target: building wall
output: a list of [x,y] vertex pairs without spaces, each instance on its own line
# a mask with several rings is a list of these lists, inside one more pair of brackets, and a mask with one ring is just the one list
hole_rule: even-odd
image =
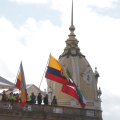
[[[21,107],[19,103],[15,102],[12,103],[8,102],[9,103],[4,102],[0,102],[0,120],[102,120],[102,111],[100,110],[83,109],[77,108],[66,107],[60,106],[44,105],[29,104],[25,104],[25,106],[23,107]],[[12,109],[3,109],[4,104],[12,104]],[[24,109],[27,108],[28,108],[28,106],[31,106],[31,109]]]

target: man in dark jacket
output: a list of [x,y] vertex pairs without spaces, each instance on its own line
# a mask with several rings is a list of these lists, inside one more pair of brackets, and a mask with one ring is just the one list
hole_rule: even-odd
[[38,103],[39,104],[43,103],[42,102],[42,96],[40,92],[37,97]]
[[46,96],[44,98],[44,104],[47,105],[48,105],[48,95],[46,93]]
[[56,96],[53,96],[52,105],[57,105],[57,101]]

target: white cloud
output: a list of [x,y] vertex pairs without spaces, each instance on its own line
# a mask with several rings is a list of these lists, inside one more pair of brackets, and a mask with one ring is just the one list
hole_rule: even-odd
[[[102,101],[104,102],[102,102],[103,116],[104,116],[108,118],[110,117],[114,118],[115,118],[118,120],[120,120],[116,118],[119,118],[120,118],[120,113],[119,115],[120,107],[120,103],[119,105],[120,97],[120,96],[112,94],[107,90],[104,88],[103,89],[104,92],[102,96]],[[113,116],[114,113],[114,117]]]
[[9,1],[15,2],[28,4],[32,4],[36,3],[39,4],[43,3],[44,4],[48,2],[48,0],[11,0]]
[[[2,70],[1,68],[1,73],[4,77],[4,75],[8,77],[9,77],[10,73],[13,74],[14,74],[14,71],[13,71],[17,62],[18,62],[17,60],[19,59],[19,61],[22,60],[18,57],[22,57],[18,55],[21,54],[19,53],[24,51],[24,46],[21,45],[18,40],[19,32],[18,30],[14,28],[12,24],[4,18],[0,18],[0,34],[1,32],[0,39],[0,49],[1,53],[0,57],[1,61],[5,61],[0,63]],[[4,68],[4,72],[3,74],[3,70]],[[8,72],[9,69],[9,74]],[[6,71],[5,69],[6,67]],[[7,74],[6,72],[7,70]]]
[[108,7],[114,7],[113,2],[117,1],[119,0],[85,0],[84,4],[85,3],[87,5],[95,5],[95,6],[103,8]]
[[[59,55],[60,53],[58,52],[59,54],[56,53],[55,49],[57,50],[61,48],[59,43],[59,46],[57,46],[58,42],[58,39],[57,39],[62,30],[58,27],[53,25],[49,20],[36,22],[33,18],[29,18],[25,23],[23,26],[21,26],[19,30],[15,29],[11,23],[4,18],[1,18],[0,21],[1,28],[0,29],[1,34],[0,39],[0,51],[4,51],[1,54],[0,58],[1,60],[0,65],[1,67],[0,72],[1,70],[1,76],[5,77],[7,79],[12,81],[13,82],[15,81],[20,62],[23,61],[23,65],[25,73],[27,84],[34,84],[38,86],[39,86],[41,78],[47,62],[48,57],[50,53],[50,51],[53,55],[55,54]],[[26,46],[22,45],[20,40],[23,39],[23,37],[26,42]],[[44,89],[46,86],[46,81],[44,78],[42,89]],[[50,49],[53,48],[54,46],[54,49]],[[4,69],[4,70],[2,69],[3,67]]]

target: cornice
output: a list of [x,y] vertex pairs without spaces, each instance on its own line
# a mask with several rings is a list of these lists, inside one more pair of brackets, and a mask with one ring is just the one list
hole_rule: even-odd
[[76,53],[72,53],[71,49],[69,49],[67,53],[63,53],[63,54],[59,56],[59,60],[62,56],[63,57],[67,56],[65,57],[69,58],[69,56],[73,56],[74,57],[79,56],[79,58],[84,57],[85,59],[85,56],[80,53],[78,48],[77,50],[76,48]]

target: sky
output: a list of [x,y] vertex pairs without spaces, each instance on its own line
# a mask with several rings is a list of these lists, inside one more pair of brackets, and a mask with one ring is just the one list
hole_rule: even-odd
[[[71,0],[0,0],[0,76],[9,80],[14,83],[19,69],[20,63],[22,60],[26,81],[27,84],[34,84],[39,87],[50,53],[57,59],[59,58],[59,55],[61,55],[66,45],[65,42],[68,37],[69,32],[70,34],[69,28],[71,24]],[[120,107],[120,80],[119,76],[120,60],[120,41],[120,0],[74,0],[74,17],[73,22],[76,29],[75,31],[76,37],[79,41],[79,47],[81,52],[85,55],[91,66],[93,70],[97,67],[100,77],[98,81],[98,87],[101,87],[102,93],[101,97],[102,101],[103,119],[106,120],[120,120],[120,113],[119,115]],[[46,87],[46,80],[43,76],[43,80],[40,89],[44,90]]]

